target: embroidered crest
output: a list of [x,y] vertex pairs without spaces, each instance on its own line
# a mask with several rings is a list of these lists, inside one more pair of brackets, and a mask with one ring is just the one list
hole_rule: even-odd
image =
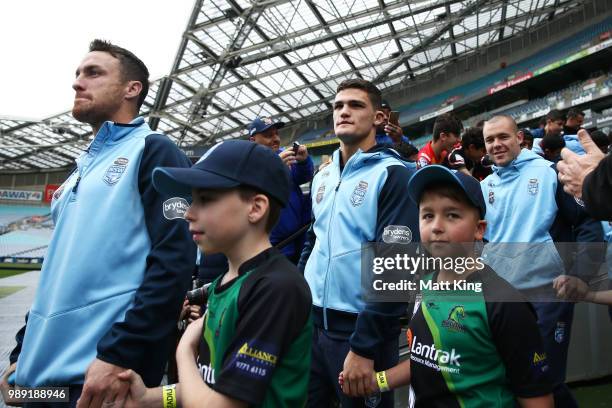
[[107,169],[103,177],[103,179],[107,184],[112,186],[117,183],[125,171],[128,163],[128,159],[120,157],[116,159],[112,165]]
[[495,200],[494,194],[493,190],[490,190],[488,196],[488,200],[490,204],[493,204]]
[[557,322],[557,325],[554,334],[554,338],[557,343],[561,343],[564,341],[565,337],[565,322]]
[[360,181],[356,187],[355,188],[351,196],[350,200],[351,204],[355,207],[359,206],[363,203],[366,193],[367,193],[368,183],[364,181]]
[[318,204],[322,201],[325,190],[325,184],[322,184],[319,188],[316,195],[316,203]]
[[529,194],[534,195],[535,195],[538,193],[539,187],[538,179],[529,179],[528,188],[528,190]]

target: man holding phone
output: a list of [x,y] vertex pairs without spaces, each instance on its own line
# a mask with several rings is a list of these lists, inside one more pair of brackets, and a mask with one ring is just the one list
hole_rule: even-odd
[[404,136],[401,126],[399,124],[399,111],[392,111],[390,104],[384,100],[382,102],[381,109],[385,116],[384,121],[376,128],[376,144],[390,144],[392,145],[401,142],[411,143],[408,137]]
[[311,213],[310,197],[303,194],[300,185],[311,182],[313,175],[313,163],[305,146],[295,142],[292,148],[286,149],[280,148],[280,137],[277,130],[285,126],[283,122],[275,122],[270,118],[261,118],[257,117],[248,125],[249,140],[268,147],[275,151],[289,168],[292,183],[289,201],[281,211],[278,223],[271,231],[270,238],[272,245],[282,244],[281,250],[295,265],[299,260],[304,243],[306,228],[304,227],[310,223]]

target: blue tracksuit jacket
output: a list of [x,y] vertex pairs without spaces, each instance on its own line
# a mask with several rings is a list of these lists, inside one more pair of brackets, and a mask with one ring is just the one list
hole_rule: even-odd
[[167,357],[175,345],[173,337],[180,308],[190,281],[196,256],[195,246],[188,233],[188,225],[182,217],[188,205],[184,199],[163,196],[154,190],[151,178],[153,169],[158,166],[190,167],[189,159],[166,137],[152,132],[141,117],[128,124],[105,122],[87,149],[77,160],[77,169],[54,194],[51,208],[55,228],[42,269],[38,290],[27,321],[23,343],[18,345],[12,357],[17,357],[16,384],[29,387],[82,384],[87,367],[96,357],[109,363],[133,369],[141,375],[148,386],[158,385],[162,378]]
[[414,169],[414,164],[402,161],[396,152],[383,145],[378,145],[366,152],[357,151],[341,169],[340,149],[334,152],[332,162],[315,176],[311,189],[313,222],[300,262],[300,266],[310,287],[313,300],[313,318],[316,325],[325,329],[352,334],[350,338],[351,349],[364,357],[373,358],[374,352],[381,343],[396,336],[399,331],[398,318],[405,313],[406,304],[382,303],[365,304],[361,297],[361,243],[374,242],[389,242],[389,235],[400,233],[409,241],[419,242],[418,210],[408,197],[407,186]]
[[[601,261],[601,250],[593,252],[586,248],[575,263],[570,265],[564,263],[553,242],[601,242],[603,238],[600,224],[588,217],[581,206],[570,196],[563,191],[562,186],[558,181],[554,165],[530,150],[523,149],[517,158],[505,167],[493,166],[493,173],[480,183],[487,207],[486,217],[487,223],[485,239],[490,242],[485,253],[486,261],[497,273],[519,289],[533,289],[549,286],[554,278],[565,271],[568,266],[577,270]],[[497,243],[524,243],[520,245],[494,247]],[[524,245],[527,243],[536,243],[541,245]]]

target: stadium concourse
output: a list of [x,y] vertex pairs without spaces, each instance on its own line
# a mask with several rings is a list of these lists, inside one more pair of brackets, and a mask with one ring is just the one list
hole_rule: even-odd
[[[582,128],[612,136],[612,1],[606,0],[451,0],[442,2],[425,0],[269,0],[253,2],[242,0],[196,0],[169,74],[153,82],[140,112],[153,130],[167,135],[194,161],[219,141],[248,138],[247,127],[256,116],[286,123],[279,132],[283,147],[297,141],[307,147],[316,169],[340,146],[332,128],[332,105],[338,84],[352,77],[372,81],[382,92],[384,98],[398,115],[403,134],[419,149],[431,140],[436,117],[450,112],[462,121],[463,127],[473,127],[496,114],[510,115],[521,128],[536,129],[551,110],[580,112]],[[93,137],[88,126],[75,120],[68,111],[34,122],[0,115],[0,270],[39,270],[54,229],[49,209],[54,193],[73,171],[76,159],[86,149]],[[579,303],[575,311],[567,369],[567,382],[608,379],[612,376],[612,329],[605,306]],[[38,271],[0,278],[1,366],[5,368],[12,335],[19,327],[34,292]],[[397,406],[406,406],[405,388],[396,400]],[[407,355],[405,336],[401,335],[401,355]],[[15,292],[3,294],[2,287],[23,287]]]

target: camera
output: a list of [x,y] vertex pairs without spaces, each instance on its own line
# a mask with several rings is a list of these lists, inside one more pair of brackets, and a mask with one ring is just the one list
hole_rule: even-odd
[[208,291],[211,284],[212,283],[208,283],[200,287],[187,292],[186,297],[189,304],[194,305],[206,305],[209,295]]
[[296,153],[297,155],[300,145],[296,140],[294,143],[293,141],[292,149],[295,155]]

